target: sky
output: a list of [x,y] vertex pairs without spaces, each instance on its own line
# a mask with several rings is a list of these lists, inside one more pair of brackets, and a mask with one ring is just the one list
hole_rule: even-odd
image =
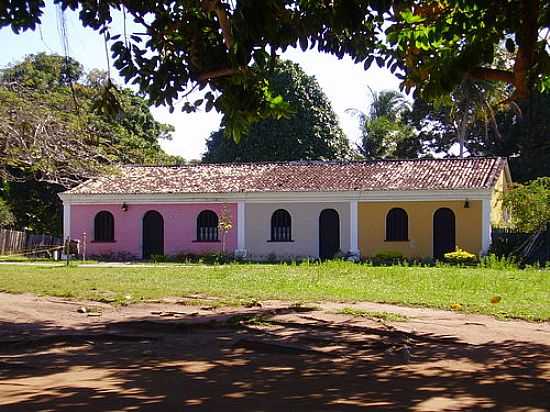
[[[336,57],[311,50],[304,52],[298,49],[289,49],[281,56],[301,65],[305,72],[315,77],[332,104],[343,130],[352,144],[358,142],[360,134],[358,120],[345,111],[349,108],[355,108],[366,111],[369,104],[368,86],[377,91],[389,89],[398,89],[399,80],[387,70],[378,68],[373,64],[369,70],[365,71],[362,64],[354,64],[348,56],[340,60]],[[183,156],[186,160],[199,159],[206,149],[205,142],[210,133],[218,129],[222,115],[215,112],[182,113],[176,109],[171,115],[166,107],[151,107],[152,112],[156,120],[173,125],[175,129],[172,140],[160,142],[163,149],[171,154]],[[42,52],[64,54],[59,25],[58,11],[49,1],[41,25],[36,31],[29,31],[16,35],[8,28],[0,29],[0,42],[2,49],[0,56],[0,67],[21,61],[25,55]],[[65,15],[69,46],[68,52],[70,56],[83,64],[86,70],[97,68],[104,70],[108,68],[103,38],[95,31],[81,27],[76,13],[67,11]],[[122,18],[119,16],[113,20],[112,32],[122,31]],[[116,69],[111,69],[114,78],[123,83],[116,75]],[[193,94],[188,99],[193,100]],[[131,26],[127,29],[131,32]]]

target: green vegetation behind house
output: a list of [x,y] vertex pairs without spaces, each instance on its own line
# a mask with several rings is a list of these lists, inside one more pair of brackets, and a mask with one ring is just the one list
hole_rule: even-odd
[[228,301],[274,299],[305,302],[324,301],[367,301],[414,305],[492,315],[500,317],[533,320],[550,320],[550,271],[534,269],[521,270],[513,269],[498,270],[481,268],[432,267],[374,267],[338,261],[320,264],[283,265],[235,264],[216,266],[195,265],[166,267],[42,267],[1,265],[0,270],[0,291],[14,293],[32,293],[73,298],[121,302],[131,302],[169,297],[185,297],[198,293]]

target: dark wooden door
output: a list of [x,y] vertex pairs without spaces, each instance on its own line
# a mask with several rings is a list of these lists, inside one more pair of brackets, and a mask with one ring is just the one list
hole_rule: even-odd
[[455,213],[449,208],[440,208],[435,213],[433,219],[433,256],[437,259],[442,259],[445,253],[454,251],[456,247]]
[[143,254],[143,259],[148,259],[153,255],[164,255],[164,223],[162,215],[155,211],[148,211],[143,218],[143,246],[142,250]]
[[319,257],[322,259],[328,259],[333,258],[336,253],[340,250],[340,231],[339,216],[337,211],[333,209],[325,209],[320,213],[319,220]]

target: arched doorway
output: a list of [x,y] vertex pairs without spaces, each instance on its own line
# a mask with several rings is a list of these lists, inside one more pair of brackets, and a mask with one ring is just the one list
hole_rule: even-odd
[[445,253],[454,251],[456,248],[455,214],[450,208],[440,208],[435,213],[433,219],[433,257],[436,259],[442,259]]
[[164,223],[162,215],[156,211],[148,211],[143,218],[143,237],[142,235],[143,242],[142,253],[143,259],[148,259],[153,255],[164,255]]
[[328,259],[333,258],[340,249],[340,231],[339,216],[337,211],[333,209],[325,209],[320,213],[319,220],[319,257],[322,259]]

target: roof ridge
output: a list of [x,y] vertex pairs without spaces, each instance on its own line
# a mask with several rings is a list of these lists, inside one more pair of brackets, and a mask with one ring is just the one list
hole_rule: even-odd
[[120,167],[129,168],[185,168],[211,166],[221,166],[225,167],[236,166],[274,165],[304,165],[327,164],[358,164],[381,163],[408,162],[426,162],[430,161],[437,162],[445,161],[447,162],[458,161],[481,160],[491,160],[489,159],[499,160],[503,158],[499,156],[469,156],[467,157],[422,158],[413,158],[409,159],[405,158],[393,159],[341,159],[319,160],[299,160],[277,161],[230,162],[222,163],[218,162],[210,163],[177,164],[169,165],[161,164],[157,165],[137,164],[124,164]]

